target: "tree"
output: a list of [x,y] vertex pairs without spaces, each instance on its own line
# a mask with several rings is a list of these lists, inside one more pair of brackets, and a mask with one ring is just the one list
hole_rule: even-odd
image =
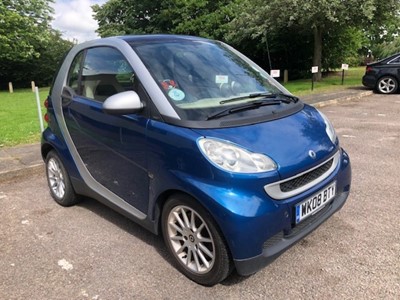
[[[385,31],[395,32],[398,22],[400,0],[312,0],[308,1],[294,0],[174,0],[132,0],[128,1],[118,0],[111,0],[101,6],[94,5],[95,17],[99,24],[98,33],[102,36],[143,33],[172,33],[196,35],[217,39],[225,40],[263,65],[271,67],[271,62],[290,68],[309,69],[313,64],[319,67],[318,79],[321,77],[321,68],[330,69],[341,60],[357,57],[357,51],[366,41],[363,37],[366,33],[372,41],[389,35],[381,34]],[[277,54],[273,57],[268,53]]]
[[73,45],[73,43],[63,39],[60,32],[55,30],[49,30],[46,34],[48,37],[41,43],[35,46],[35,50],[39,53],[38,57],[32,57],[31,59],[21,62],[17,62],[12,65],[13,69],[9,73],[12,77],[12,81],[21,86],[24,86],[32,80],[34,80],[37,86],[47,86],[51,83],[59,65],[65,54]]
[[92,6],[94,13],[94,18],[98,23],[99,26],[96,32],[102,37],[130,34],[155,33],[164,31],[163,29],[157,26],[157,17],[160,11],[162,0],[144,0],[138,1],[132,0],[128,1],[122,0],[110,0],[101,6],[96,4]]
[[[313,36],[313,53],[312,64],[319,67],[318,79],[321,79],[321,74],[323,47],[323,41],[325,36],[334,29],[337,33],[344,32],[349,28],[360,29],[367,24],[374,20],[379,20],[383,21],[387,19],[387,15],[396,12],[392,8],[399,7],[399,0],[387,0],[384,5],[378,0],[312,0],[308,1],[292,0],[273,0],[269,1],[261,0],[245,0],[241,5],[239,16],[232,22],[232,31],[237,40],[241,36],[254,36],[252,37],[263,39],[272,32],[278,32],[286,28],[298,32],[307,32]],[[383,12],[377,10],[383,7],[392,9]],[[330,49],[324,49],[328,52]]]
[[361,63],[359,52],[367,40],[362,30],[352,27],[332,27],[327,30],[323,42],[324,48],[330,51],[325,50],[322,60],[322,69],[327,70],[340,67],[342,63],[346,63],[350,65],[356,66]]
[[7,82],[12,81],[15,87],[26,87],[30,86],[30,83],[33,79],[38,86],[48,86],[51,82],[60,63],[65,53],[73,46],[72,42],[62,39],[60,31],[50,30],[45,33],[47,37],[44,40],[37,44],[33,44],[33,51],[37,54],[35,55],[18,61],[0,60],[0,83],[2,88],[6,88]]
[[373,46],[372,49],[371,49],[375,60],[379,60],[400,52],[400,37],[394,37],[392,41],[388,42],[384,42]]
[[364,31],[370,42],[369,47],[383,43],[389,43],[395,39],[399,35],[400,31],[400,1],[396,0],[392,0],[388,1],[376,1],[375,5],[375,9],[373,18],[369,20],[365,23],[363,27]]
[[94,18],[97,20],[99,27],[97,31],[101,37],[116,35],[150,33],[169,33],[199,35],[204,37],[219,38],[224,35],[224,24],[228,23],[233,17],[234,13],[228,5],[233,0],[219,0],[215,1],[209,0],[144,0],[138,1],[110,0],[101,6],[97,5],[92,6],[94,13]]
[[158,23],[160,28],[164,28],[167,32],[179,34],[184,34],[200,36],[208,38],[219,39],[223,38],[227,29],[226,24],[230,22],[235,16],[235,12],[230,5],[233,0],[164,0],[162,3],[160,13],[157,18]]
[[13,81],[14,86],[29,86],[31,80],[35,80],[37,84],[48,85],[50,82],[63,55],[73,44],[62,39],[61,34],[50,27],[53,11],[49,4],[53,2],[52,0],[1,0],[0,5],[0,82],[3,86],[9,81]]
[[33,0],[29,1],[19,0],[1,0],[0,5],[0,60],[15,61],[22,61],[33,57],[38,56],[38,52],[34,49],[33,43],[42,42],[44,37],[43,32],[47,31],[50,27],[51,16],[53,11],[50,5],[54,0]]

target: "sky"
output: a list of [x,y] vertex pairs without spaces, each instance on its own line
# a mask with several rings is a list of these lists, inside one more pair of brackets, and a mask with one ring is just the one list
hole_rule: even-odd
[[91,6],[95,4],[103,5],[108,0],[56,0],[52,5],[55,11],[52,27],[61,31],[65,39],[72,40],[76,39],[79,43],[97,38],[99,37],[95,31],[97,28],[97,22],[92,18],[93,13]]

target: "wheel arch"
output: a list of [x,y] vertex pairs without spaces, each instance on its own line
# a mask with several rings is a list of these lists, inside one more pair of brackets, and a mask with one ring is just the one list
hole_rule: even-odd
[[163,208],[170,197],[176,195],[180,195],[192,198],[195,202],[203,208],[210,216],[215,224],[216,227],[224,241],[227,246],[228,251],[231,258],[232,258],[232,253],[223,230],[222,230],[220,225],[216,219],[214,215],[202,202],[197,199],[197,197],[185,191],[177,189],[171,189],[165,191],[158,196],[154,210],[154,216],[153,214],[154,219],[156,234],[158,235],[162,235],[162,227],[161,220]]
[[49,143],[43,143],[41,146],[41,151],[42,159],[45,160],[47,156],[50,151],[55,150],[57,152],[54,146],[53,146]]
[[[64,159],[63,155],[61,155],[57,148],[58,147],[56,147],[50,143],[46,142],[41,145],[41,154],[44,161],[46,161],[46,159],[48,155],[53,150],[66,168],[66,162]],[[68,169],[67,170],[68,172]]]
[[185,194],[189,196],[191,196],[189,194],[185,193],[180,190],[176,189],[168,189],[170,190],[166,190],[160,194],[158,196],[155,202],[155,204],[152,213],[153,219],[155,224],[154,228],[157,235],[161,235],[162,231],[161,226],[161,218],[163,209],[165,204],[170,197],[177,194]]
[[[161,227],[161,220],[162,212],[166,203],[170,197],[177,195],[180,195],[192,198],[195,201],[206,211],[213,217],[214,221],[218,227],[220,227],[219,226],[215,219],[209,210],[196,197],[185,191],[183,191],[179,189],[170,189],[161,193],[157,198],[156,203],[153,210],[153,219],[155,223],[155,228],[157,236],[158,235],[162,232]],[[218,229],[222,232],[220,228]]]

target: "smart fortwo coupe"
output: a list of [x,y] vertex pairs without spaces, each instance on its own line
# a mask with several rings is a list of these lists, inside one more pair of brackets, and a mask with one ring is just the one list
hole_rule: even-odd
[[189,278],[202,285],[213,285],[227,277],[234,268],[242,275],[252,274],[272,261],[284,251],[311,232],[343,206],[349,194],[351,182],[351,169],[348,155],[341,147],[332,125],[326,117],[316,109],[301,102],[248,58],[224,43],[195,37],[167,35],[149,35],[105,38],[77,45],[67,54],[58,72],[46,103],[48,127],[43,134],[41,151],[46,164],[47,177],[51,195],[57,203],[67,207],[77,203],[82,195],[96,199],[116,210],[154,233],[162,235],[178,269]]

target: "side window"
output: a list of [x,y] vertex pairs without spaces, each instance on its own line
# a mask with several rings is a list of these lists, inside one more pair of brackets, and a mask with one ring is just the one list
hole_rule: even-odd
[[82,96],[102,102],[111,95],[125,91],[134,89],[135,78],[133,70],[123,55],[116,49],[109,47],[88,48],[83,64],[82,77]]
[[84,54],[83,50],[75,57],[72,63],[68,74],[67,85],[73,89],[78,95],[80,94],[80,90],[79,79],[81,65]]

